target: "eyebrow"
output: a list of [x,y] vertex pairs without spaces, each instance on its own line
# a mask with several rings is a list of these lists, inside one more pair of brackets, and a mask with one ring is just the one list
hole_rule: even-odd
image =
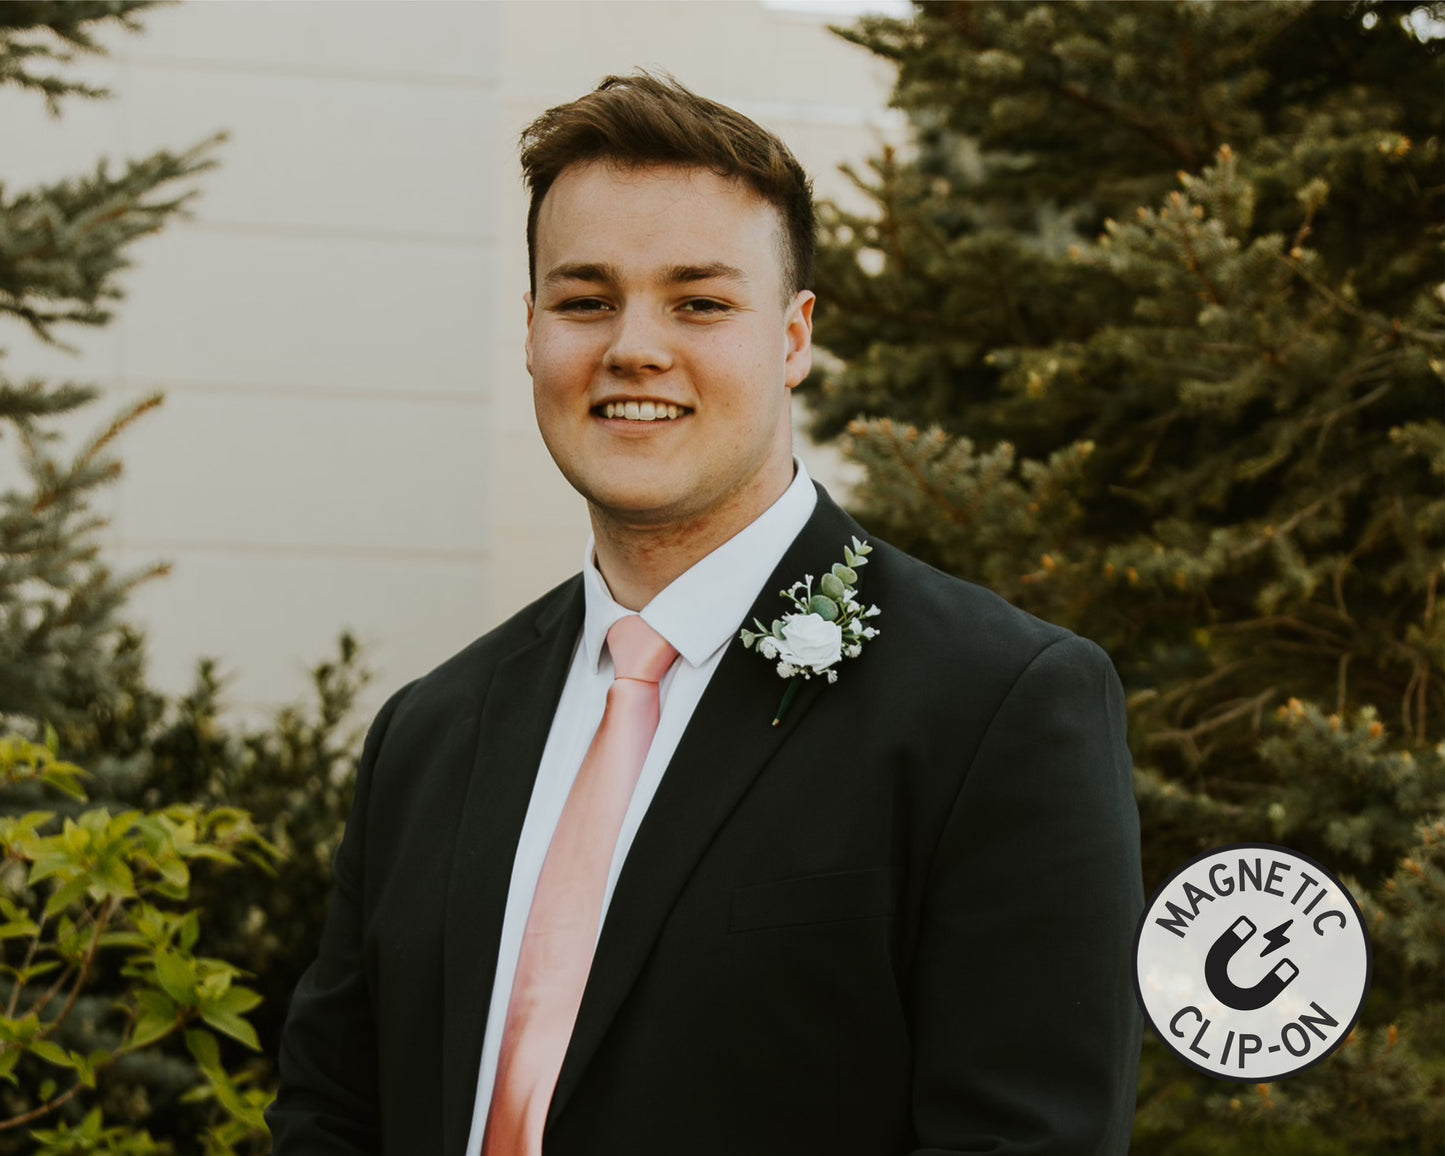
[[[696,265],[670,265],[661,272],[665,284],[684,284],[719,279],[734,281],[746,286],[750,281],[741,269],[720,261]],[[615,285],[621,282],[619,270],[609,263],[582,262],[562,264],[551,269],[544,278],[544,284],[551,285],[572,281],[599,283]]]

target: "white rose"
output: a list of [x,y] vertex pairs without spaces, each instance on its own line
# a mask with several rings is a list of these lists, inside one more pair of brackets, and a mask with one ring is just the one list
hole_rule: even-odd
[[782,620],[783,638],[777,642],[780,658],[793,666],[810,668],[817,673],[839,661],[842,647],[842,631],[837,623],[828,621],[815,614],[792,614]]

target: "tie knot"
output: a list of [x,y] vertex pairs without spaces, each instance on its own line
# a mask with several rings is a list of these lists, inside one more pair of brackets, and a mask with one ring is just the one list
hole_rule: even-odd
[[608,631],[607,642],[615,667],[615,677],[654,683],[660,682],[677,655],[676,650],[638,615],[632,614],[618,620]]

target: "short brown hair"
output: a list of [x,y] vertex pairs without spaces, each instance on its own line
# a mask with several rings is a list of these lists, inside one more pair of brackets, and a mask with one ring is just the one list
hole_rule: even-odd
[[692,93],[672,77],[639,70],[632,76],[607,76],[595,90],[571,102],[547,110],[524,129],[520,139],[523,174],[530,193],[527,233],[530,288],[536,290],[536,230],[540,207],[553,182],[568,166],[599,161],[630,167],[659,164],[701,168],[744,183],[776,208],[783,222],[785,243],[781,257],[785,292],[789,300],[800,289],[811,289],[814,273],[814,212],[811,181],[783,141],[735,110]]

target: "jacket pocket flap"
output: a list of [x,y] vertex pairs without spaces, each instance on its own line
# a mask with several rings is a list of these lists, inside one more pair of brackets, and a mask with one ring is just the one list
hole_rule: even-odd
[[825,873],[773,881],[737,888],[733,893],[730,913],[729,932],[737,932],[779,926],[827,922],[889,915],[896,909],[891,868],[881,867]]

